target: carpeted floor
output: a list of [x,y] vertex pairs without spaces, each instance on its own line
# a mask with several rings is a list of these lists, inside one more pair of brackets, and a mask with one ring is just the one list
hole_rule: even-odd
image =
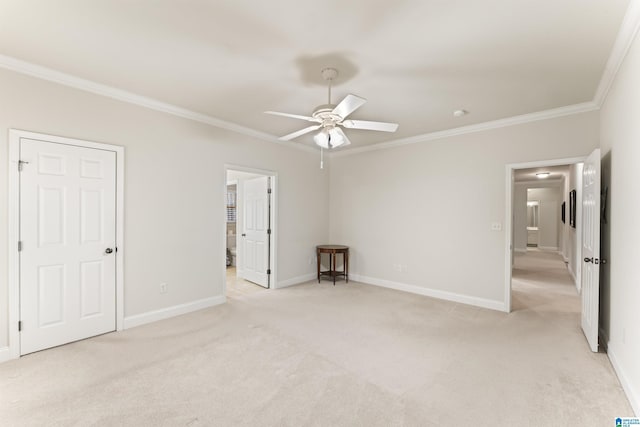
[[605,354],[591,354],[579,326],[579,301],[561,259],[555,254],[534,251],[516,258],[514,274],[514,312],[507,314],[355,283],[313,282],[281,290],[262,292],[231,298],[227,304],[180,317],[55,348],[0,365],[0,424],[4,426],[385,426],[610,426],[616,416],[629,416],[633,413]]

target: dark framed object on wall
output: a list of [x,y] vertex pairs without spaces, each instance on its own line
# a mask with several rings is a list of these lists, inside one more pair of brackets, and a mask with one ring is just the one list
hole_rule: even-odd
[[570,194],[569,218],[570,226],[574,228],[576,228],[576,191],[575,189],[570,191],[569,196]]
[[561,219],[562,223],[566,223],[566,202],[563,201],[561,207]]

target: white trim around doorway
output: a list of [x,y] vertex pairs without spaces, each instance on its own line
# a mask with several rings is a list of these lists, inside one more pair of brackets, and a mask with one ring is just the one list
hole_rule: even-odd
[[116,331],[124,330],[124,272],[123,268],[124,252],[124,147],[69,138],[49,135],[14,129],[9,129],[9,141],[8,234],[8,315],[9,339],[8,346],[4,349],[0,349],[0,362],[20,357],[20,337],[18,329],[19,315],[19,262],[18,251],[19,229],[19,202],[20,193],[18,164],[19,166],[20,139],[25,138],[47,142],[111,151],[116,153],[116,286]]
[[[224,213],[223,218],[225,219],[222,223],[222,254],[226,253],[227,238],[226,221],[226,200],[225,196],[227,191],[227,175],[229,171],[237,171],[271,177],[272,198],[271,201],[271,228],[270,263],[271,275],[269,289],[276,289],[285,286],[279,286],[277,279],[278,275],[277,267],[278,224],[278,174],[274,171],[243,166],[232,164],[225,164],[223,174],[223,200],[221,204]],[[223,295],[226,299],[227,288],[226,277],[226,258],[221,256],[222,270]]]
[[513,190],[514,186],[513,179],[513,172],[517,169],[525,169],[539,167],[546,167],[573,164],[584,162],[587,157],[576,157],[569,158],[510,164],[506,164],[506,195],[505,234],[505,295],[503,311],[508,313],[511,312],[511,293],[512,271],[512,254],[513,250],[512,246],[513,224]]

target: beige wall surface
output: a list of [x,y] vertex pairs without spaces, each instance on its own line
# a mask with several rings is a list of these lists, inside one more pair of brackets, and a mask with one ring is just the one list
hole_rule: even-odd
[[[505,255],[506,247],[504,231],[491,231],[491,222],[505,223],[506,205],[506,164],[587,156],[598,144],[599,126],[598,111],[535,122],[383,150],[337,156],[331,159],[331,242],[351,245],[351,273],[371,279],[470,297],[503,305],[505,297]],[[398,271],[397,264],[405,266]]]
[[[124,263],[125,317],[221,295],[224,263],[224,164],[272,170],[278,173],[278,255],[277,276],[279,282],[311,274],[314,270],[307,260],[314,254],[314,245],[328,238],[328,171],[319,169],[317,154],[254,139],[221,129],[0,69],[0,201],[0,348],[8,344],[7,267],[8,134],[10,128],[125,146],[125,232]],[[160,282],[168,283],[168,293],[159,294]]]
[[636,415],[640,415],[640,309],[640,275],[638,268],[640,257],[638,246],[640,231],[638,216],[640,209],[640,192],[638,184],[638,163],[640,159],[640,75],[640,39],[636,36],[614,82],[601,111],[601,152],[603,159],[603,180],[609,188],[607,212],[607,222],[603,225],[602,254],[610,261],[601,269],[601,325],[608,343],[608,353],[634,408]]
[[559,182],[558,186],[544,187],[536,187],[530,186],[527,196],[529,201],[539,201],[539,237],[538,246],[541,248],[560,250],[559,235],[559,231],[562,224],[560,212],[562,200],[562,194]]

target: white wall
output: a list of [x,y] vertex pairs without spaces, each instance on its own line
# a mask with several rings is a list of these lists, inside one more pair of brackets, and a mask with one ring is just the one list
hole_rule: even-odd
[[529,188],[527,192],[528,201],[539,201],[538,247],[542,249],[558,250],[560,245],[559,240],[559,233],[561,221],[560,208],[562,195],[559,182],[557,186]]
[[[228,131],[0,69],[0,201],[0,327],[0,349],[8,343],[7,300],[7,221],[8,129],[13,128],[124,146],[126,162],[125,213],[125,313],[127,317],[198,300],[222,295],[224,266],[223,240],[225,163],[277,171],[279,189],[278,281],[290,281],[310,276],[314,271],[307,259],[314,254],[314,245],[328,238],[328,172],[319,169],[317,154],[257,140]],[[167,282],[170,290],[165,294],[159,294],[159,282]]]
[[[505,237],[502,231],[491,231],[491,222],[504,223],[506,196],[505,170],[507,164],[586,156],[598,145],[599,123],[597,111],[543,121],[535,122],[383,150],[331,157],[331,240],[351,246],[351,272],[354,277],[377,284],[425,293],[495,308],[505,307]],[[393,268],[394,263],[405,265],[401,272]]]
[[639,262],[640,222],[637,217],[640,210],[640,188],[638,184],[638,164],[640,158],[640,40],[637,35],[621,67],[601,111],[601,147],[603,159],[610,175],[609,190],[609,221],[603,228],[605,234],[602,242],[611,246],[604,251],[609,255],[603,287],[605,298],[601,307],[603,324],[609,335],[608,349],[609,355],[636,413],[640,415],[640,299],[640,273],[638,269]]

